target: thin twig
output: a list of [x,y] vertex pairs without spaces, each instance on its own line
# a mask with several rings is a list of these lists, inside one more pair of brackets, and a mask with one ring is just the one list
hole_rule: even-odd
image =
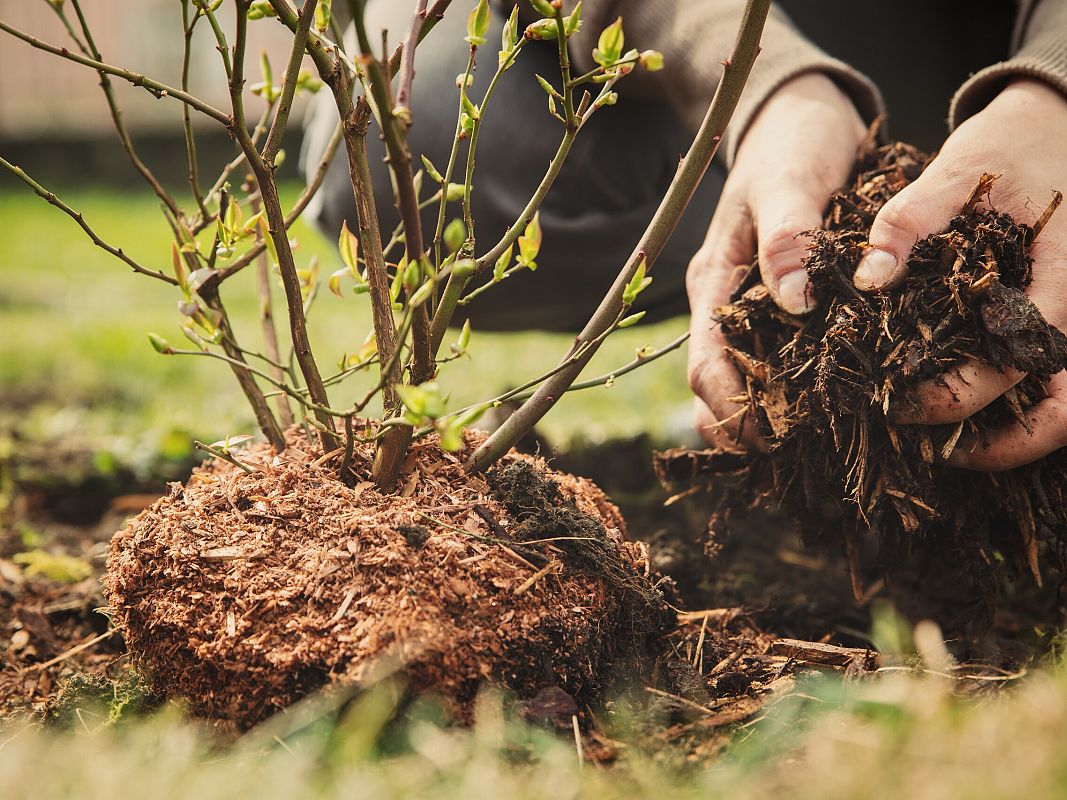
[[33,47],[71,61],[123,79],[136,86],[144,89],[159,99],[166,97],[172,97],[190,106],[196,110],[228,126],[231,121],[229,116],[205,102],[177,88],[169,86],[144,75],[74,53],[66,48],[54,46],[16,29],[0,20],[0,30],[27,43]]
[[21,168],[0,157],[0,165],[27,184],[39,196],[74,219],[93,242],[97,246],[119,259],[129,266],[136,272],[162,281],[171,285],[177,286],[176,279],[159,271],[144,267],[125,254],[121,248],[117,248],[109,244],[98,236],[88,224],[81,213],[76,211],[64,202],[54,193],[44,187],[32,178]]
[[[574,343],[565,360],[571,360],[574,352],[600,337],[615,324],[624,306],[622,298],[627,286],[641,263],[653,264],[673,232],[713,157],[739,99],[759,50],[759,43],[771,0],[747,0],[736,42],[730,58],[725,62],[721,80],[700,128],[654,217],[602,302]],[[468,471],[482,471],[502,456],[544,416],[574,382],[598,348],[598,344],[591,347],[574,363],[548,380],[480,446],[464,465]]]

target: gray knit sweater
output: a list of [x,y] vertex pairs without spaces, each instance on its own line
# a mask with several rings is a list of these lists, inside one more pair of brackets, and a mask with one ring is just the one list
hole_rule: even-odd
[[[656,73],[636,73],[628,79],[629,90],[665,97],[689,126],[697,127],[720,76],[722,60],[729,54],[742,12],[743,0],[584,0],[584,26],[572,42],[573,58],[583,70],[593,68],[589,57],[601,30],[618,16],[623,16],[627,46],[660,50],[665,54],[665,69]],[[773,6],[762,38],[762,49],[723,145],[726,162],[732,161],[739,139],[766,98],[785,82],[803,73],[817,71],[829,75],[850,96],[860,113],[869,121],[882,112],[882,101],[877,87],[857,70],[825,53],[801,35],[781,10]],[[983,68],[963,84],[952,99],[948,123],[953,127],[979,110],[1013,77],[1028,76],[1044,80],[1067,95],[1067,0],[1019,0],[1010,59]],[[566,0],[568,11],[574,0]]]

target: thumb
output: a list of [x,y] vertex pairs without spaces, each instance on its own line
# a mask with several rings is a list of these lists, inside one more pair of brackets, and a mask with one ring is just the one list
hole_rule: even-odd
[[862,291],[883,291],[897,286],[906,277],[908,258],[915,243],[926,236],[943,230],[958,211],[962,201],[951,182],[937,170],[935,162],[913,183],[903,189],[886,203],[876,216],[869,235],[869,247],[861,259],[854,275],[854,285]]
[[807,253],[808,239],[803,233],[819,228],[822,223],[822,209],[826,199],[819,200],[802,191],[778,188],[759,202],[753,203],[757,234],[758,256],[762,280],[778,306],[788,313],[798,315],[814,310],[814,302],[803,263]]

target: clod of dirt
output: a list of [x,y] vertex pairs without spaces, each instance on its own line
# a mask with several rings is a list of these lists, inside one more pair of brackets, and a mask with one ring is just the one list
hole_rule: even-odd
[[[944,463],[956,446],[981,447],[986,433],[999,426],[1025,424],[1025,412],[1047,396],[1047,379],[1067,366],[1067,337],[1046,322],[1024,292],[1031,280],[1031,247],[1061,198],[1059,194],[1035,226],[1024,225],[995,209],[988,196],[996,178],[985,175],[946,230],[916,243],[910,256],[906,281],[887,294],[861,294],[851,282],[876,214],[889,199],[921,174],[930,158],[910,146],[898,143],[861,153],[849,188],[832,197],[822,230],[813,232],[806,264],[817,302],[816,312],[797,318],[778,310],[759,278],[758,262],[747,269],[729,305],[719,310],[723,333],[747,388],[741,425],[752,427],[770,443],[768,455],[751,455],[732,443],[701,453],[675,451],[660,455],[657,469],[669,484],[710,483],[725,488],[710,527],[713,532],[726,532],[731,514],[762,500],[772,500],[799,521],[805,541],[844,549],[855,564],[858,540],[870,531],[878,537],[887,570],[907,561],[926,565],[928,584],[969,580],[972,605],[959,611],[968,618],[992,608],[998,562],[1041,582],[1040,560],[1061,568],[1067,536],[1067,458],[1058,453],[1030,466],[1001,473],[978,473],[950,468]],[[960,424],[930,426],[900,425],[889,420],[890,409],[909,403],[907,389],[923,379],[935,379],[967,359],[1029,373],[1023,381],[983,411]]]
[[[353,462],[359,479],[351,488],[337,478],[341,455],[316,453],[298,429],[291,430],[288,449],[278,457],[263,445],[239,452],[239,459],[256,470],[248,474],[220,461],[209,464],[133,520],[111,543],[105,589],[117,622],[122,623],[130,655],[159,694],[184,698],[194,713],[250,725],[327,683],[360,684],[398,669],[414,687],[440,696],[462,717],[483,681],[506,685],[526,699],[553,685],[584,703],[596,697],[609,664],[643,654],[650,637],[668,628],[665,602],[654,587],[646,548],[623,540],[624,526],[616,510],[591,482],[549,470],[539,459],[511,455],[497,471],[501,481],[518,473],[541,494],[518,512],[506,492],[501,503],[484,478],[464,473],[461,458],[445,453],[429,438],[414,445],[395,495],[380,494],[367,477],[371,447],[358,448]],[[603,561],[575,557],[594,551]]]

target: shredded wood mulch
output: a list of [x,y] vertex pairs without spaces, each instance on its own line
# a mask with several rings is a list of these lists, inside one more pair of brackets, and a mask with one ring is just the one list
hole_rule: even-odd
[[[957,444],[980,448],[987,432],[1000,425],[1026,424],[1025,412],[1047,396],[1047,379],[1067,366],[1067,337],[1048,323],[1024,293],[1032,278],[1030,250],[1062,196],[1058,194],[1032,227],[997,211],[989,197],[997,179],[986,174],[945,231],[916,243],[901,287],[880,295],[857,292],[851,280],[880,207],[922,172],[930,158],[912,147],[899,143],[861,152],[849,188],[832,197],[822,230],[813,232],[806,265],[817,300],[816,312],[798,318],[778,310],[760,280],[758,262],[746,270],[730,302],[718,314],[733,358],[746,383],[742,425],[752,426],[769,444],[769,454],[750,453],[730,444],[706,451],[670,451],[657,457],[658,474],[675,490],[700,485],[716,487],[719,499],[709,529],[714,536],[728,532],[731,516],[767,500],[798,520],[806,543],[843,550],[851,560],[855,595],[863,596],[858,559],[861,540],[873,532],[880,544],[882,566],[890,576],[896,568],[920,576],[919,584],[959,588],[954,616],[960,621],[988,618],[995,605],[999,567],[1042,583],[1043,574],[1062,575],[1067,534],[1067,458],[1060,452],[1029,466],[1001,473],[978,473],[950,468],[944,463]],[[968,359],[1029,374],[1014,389],[963,423],[937,426],[898,425],[889,420],[890,409],[909,400],[905,390]]]
[[350,487],[337,478],[342,453],[320,454],[296,428],[280,457],[261,445],[240,452],[239,459],[255,470],[249,474],[223,462],[211,462],[129,523],[112,541],[105,587],[116,621],[122,624],[131,655],[158,693],[183,699],[196,714],[251,725],[327,683],[361,684],[401,670],[411,686],[449,700],[462,718],[483,681],[496,681],[527,697],[550,685],[586,702],[598,694],[610,665],[640,661],[672,625],[672,614],[656,585],[645,545],[624,541],[624,524],[616,509],[590,481],[550,471],[538,458],[511,456],[486,478],[464,473],[461,455],[446,454],[429,438],[414,445],[396,494],[380,494],[366,474],[372,455],[370,445],[358,450],[353,461],[360,480]]

